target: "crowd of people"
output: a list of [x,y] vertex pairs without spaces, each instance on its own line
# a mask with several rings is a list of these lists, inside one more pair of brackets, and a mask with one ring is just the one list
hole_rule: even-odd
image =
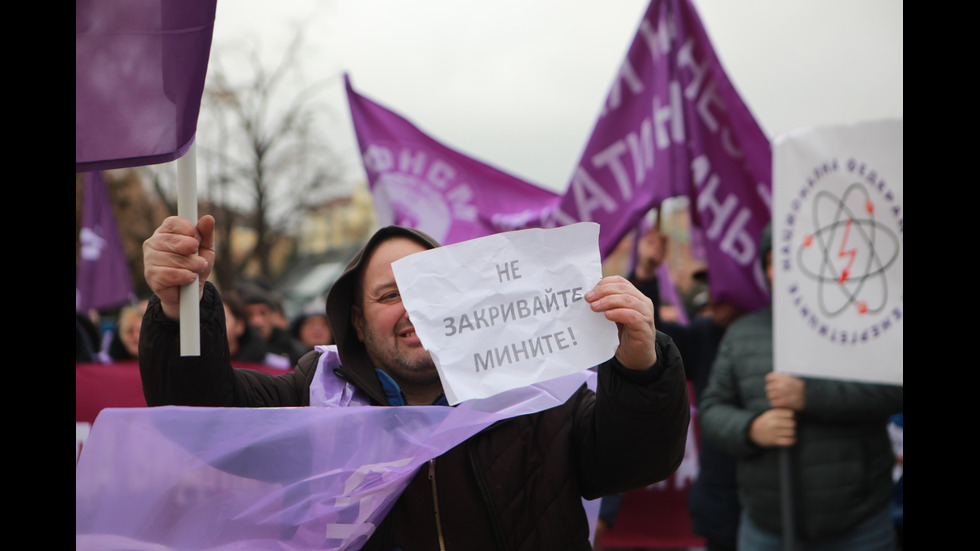
[[[439,458],[439,471],[419,472],[363,548],[466,548],[591,549],[580,498],[603,498],[596,541],[614,527],[622,495],[671,476],[683,456],[691,402],[695,403],[700,427],[698,477],[690,489],[688,507],[694,532],[704,539],[707,551],[830,550],[894,550],[902,548],[901,481],[895,477],[896,455],[888,424],[903,412],[903,387],[800,377],[777,372],[772,364],[772,308],[749,312],[710,298],[710,273],[701,273],[707,293],[687,324],[661,318],[657,267],[666,260],[668,240],[653,228],[638,243],[638,262],[627,278],[605,278],[586,297],[594,309],[620,324],[620,345],[614,357],[600,367],[597,391],[583,389],[563,406],[481,432]],[[286,321],[272,293],[256,287],[221,294],[206,278],[216,259],[209,245],[214,223],[206,215],[196,225],[175,217],[163,222],[145,248],[146,279],[155,293],[148,302],[121,309],[115,330],[101,335],[77,315],[77,359],[90,352],[91,361],[139,360],[148,405],[176,404],[253,407],[309,405],[309,387],[322,357],[314,345],[336,343],[342,365],[334,374],[353,386],[366,403],[379,406],[447,404],[437,373],[412,328],[392,276],[392,261],[440,245],[419,231],[393,227],[380,229],[352,260],[325,300],[325,305]],[[202,312],[223,312],[224,325],[211,315],[202,318],[202,355],[195,358],[145,353],[177,346],[176,284],[157,275],[175,262],[155,249],[183,250],[182,269],[189,281],[199,275]],[[237,361],[284,367],[284,374],[241,373],[231,367]],[[771,240],[768,227],[760,241],[760,262],[771,279]],[[169,377],[188,362],[207,374],[191,379]],[[200,388],[218,379],[228,384]],[[695,392],[689,402],[687,380]],[[433,522],[433,500],[439,508]],[[793,493],[783,493],[789,480]]]
[[139,337],[143,316],[148,300],[143,300],[120,307],[116,315],[112,317],[104,325],[102,317],[96,312],[84,312],[76,311],[76,363],[113,363],[137,360]]
[[[233,290],[222,295],[228,345],[231,359],[238,364],[252,364],[287,370],[295,366],[301,356],[319,345],[334,344],[322,305],[313,303],[291,318],[286,317],[280,296],[275,291],[247,281]],[[76,363],[97,363],[108,364],[138,361],[139,336],[144,315],[149,299],[144,299],[120,307],[117,312],[105,316],[97,312],[76,312]]]

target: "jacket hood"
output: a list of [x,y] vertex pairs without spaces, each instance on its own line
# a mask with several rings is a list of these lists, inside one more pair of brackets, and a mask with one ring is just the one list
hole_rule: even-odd
[[440,246],[436,240],[421,231],[401,226],[387,226],[378,230],[352,258],[343,272],[332,286],[327,296],[325,308],[329,326],[333,334],[344,373],[356,384],[374,396],[383,396],[379,382],[374,374],[371,363],[364,346],[358,338],[352,323],[352,307],[355,302],[356,285],[364,265],[379,244],[394,237],[407,237],[416,241],[427,249],[432,249]]

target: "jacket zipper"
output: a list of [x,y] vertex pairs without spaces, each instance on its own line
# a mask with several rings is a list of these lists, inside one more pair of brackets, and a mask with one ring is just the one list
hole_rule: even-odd
[[[467,453],[471,469],[477,481],[479,489],[485,505],[490,513],[492,529],[497,541],[498,547],[502,549],[510,549],[509,545],[505,542],[499,522],[499,517],[490,496],[482,470],[478,468],[478,463],[474,449],[475,446],[467,441]],[[506,420],[496,422],[486,429],[485,432],[493,429],[506,422]]]
[[435,477],[435,458],[429,460],[429,473],[428,475],[431,482],[435,521],[440,551],[445,551],[445,545],[443,537],[439,507],[437,489],[437,485]]

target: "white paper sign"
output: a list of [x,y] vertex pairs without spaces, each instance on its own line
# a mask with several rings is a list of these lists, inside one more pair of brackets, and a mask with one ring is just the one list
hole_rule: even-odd
[[802,375],[903,385],[904,288],[903,283],[903,121],[899,119],[803,130],[783,136],[774,142],[773,188],[773,276],[774,358],[776,370]]
[[583,297],[602,277],[598,240],[599,224],[584,222],[553,229],[529,229],[493,235],[413,254],[391,264],[402,300],[424,347],[432,354],[450,404],[494,394],[588,369],[611,358],[619,344],[615,323],[592,311]]

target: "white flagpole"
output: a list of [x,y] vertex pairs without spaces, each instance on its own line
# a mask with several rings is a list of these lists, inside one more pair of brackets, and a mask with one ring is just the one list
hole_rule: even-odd
[[[198,280],[181,287],[179,316],[180,322],[180,340],[182,356],[200,356],[200,325]],[[197,207],[196,168],[196,144],[192,143],[186,154],[177,160],[178,184],[178,215],[196,224],[198,218]]]

